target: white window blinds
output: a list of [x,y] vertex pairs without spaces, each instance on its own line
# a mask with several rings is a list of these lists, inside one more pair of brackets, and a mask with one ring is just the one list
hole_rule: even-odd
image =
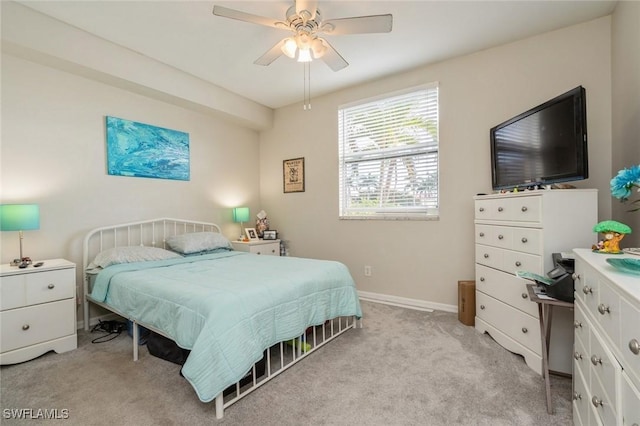
[[426,219],[438,217],[438,84],[433,84],[339,108],[339,218],[368,219]]

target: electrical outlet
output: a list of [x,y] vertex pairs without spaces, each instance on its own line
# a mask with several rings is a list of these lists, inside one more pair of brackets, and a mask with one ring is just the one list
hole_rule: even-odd
[[371,266],[367,265],[365,265],[364,270],[364,275],[366,276],[370,276],[372,275],[372,271]]

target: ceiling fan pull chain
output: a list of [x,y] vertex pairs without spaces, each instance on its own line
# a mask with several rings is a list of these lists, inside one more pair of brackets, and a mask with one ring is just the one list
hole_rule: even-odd
[[304,81],[303,110],[311,110],[310,82],[310,62],[305,62],[303,65],[303,72],[304,76],[303,81]]

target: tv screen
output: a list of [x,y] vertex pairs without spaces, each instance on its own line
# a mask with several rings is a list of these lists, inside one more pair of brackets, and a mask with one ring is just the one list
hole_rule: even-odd
[[586,109],[586,96],[584,87],[580,86],[494,127],[490,131],[492,170],[492,189],[508,189],[587,179],[588,172]]

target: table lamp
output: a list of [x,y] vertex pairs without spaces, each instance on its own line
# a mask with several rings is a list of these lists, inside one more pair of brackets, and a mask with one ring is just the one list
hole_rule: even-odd
[[23,231],[28,230],[35,230],[39,229],[39,206],[35,204],[4,204],[0,206],[0,231],[19,231],[20,257],[12,261],[10,265],[14,266],[19,265],[24,262],[31,263],[31,258],[23,256]]
[[233,208],[233,219],[234,223],[240,223],[241,225],[241,230],[240,239],[243,239],[243,223],[249,221],[249,208],[247,207],[235,207],[237,208]]

